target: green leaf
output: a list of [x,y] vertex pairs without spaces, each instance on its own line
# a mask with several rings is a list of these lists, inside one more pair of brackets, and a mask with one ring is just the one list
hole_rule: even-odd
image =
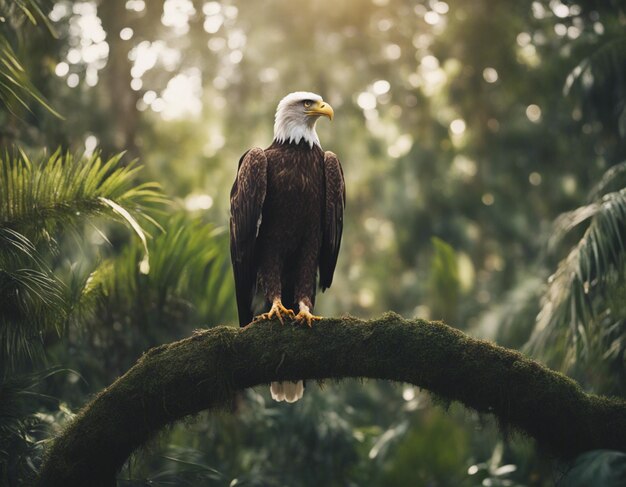
[[22,152],[14,150],[13,154],[7,153],[0,160],[0,186],[6,189],[0,197],[0,226],[14,229],[37,242],[45,233],[53,233],[59,225],[74,227],[89,217],[115,215],[132,228],[145,245],[146,234],[136,218],[150,213],[146,210],[157,204],[163,204],[166,200],[153,183],[135,185],[135,176],[141,167],[121,164],[121,153],[103,163],[99,153],[89,157],[76,158],[69,154],[62,155],[59,151],[34,163]]
[[125,208],[113,201],[102,196],[98,199],[110,207],[111,207],[114,212],[122,217],[131,227],[135,232],[140,239],[143,245],[145,251],[145,255],[148,256],[149,254],[146,236],[143,230],[137,221]]
[[51,106],[31,82],[8,40],[0,33],[0,100],[3,101],[7,109],[16,116],[18,113],[18,106],[31,112],[30,103],[35,102],[41,106],[54,116],[63,119],[62,115]]

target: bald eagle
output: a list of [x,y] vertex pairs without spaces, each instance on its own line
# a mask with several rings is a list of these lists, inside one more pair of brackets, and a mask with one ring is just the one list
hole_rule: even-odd
[[[275,118],[273,143],[266,149],[253,148],[244,153],[239,162],[237,174],[230,196],[230,245],[240,326],[246,326],[253,321],[253,300],[258,289],[262,290],[268,311],[258,316],[254,320],[278,318],[282,324],[286,317],[309,326],[320,317],[311,314],[315,303],[317,274],[319,268],[319,285],[322,291],[331,286],[342,236],[345,188],[341,165],[335,153],[322,150],[315,128],[318,117],[325,116],[332,120],[334,113],[332,107],[317,94],[306,92],[294,92],[284,97],[278,105]],[[271,383],[272,396],[275,400],[293,402],[303,396],[303,382]]]

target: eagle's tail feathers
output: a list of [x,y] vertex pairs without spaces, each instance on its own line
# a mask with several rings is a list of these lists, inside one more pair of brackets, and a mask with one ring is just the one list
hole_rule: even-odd
[[294,382],[290,381],[284,382],[272,382],[270,388],[272,399],[279,402],[284,401],[292,403],[302,398],[304,390],[304,386],[303,381]]

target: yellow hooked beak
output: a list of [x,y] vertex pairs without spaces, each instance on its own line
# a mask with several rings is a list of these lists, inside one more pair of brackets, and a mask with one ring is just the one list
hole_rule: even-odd
[[317,101],[304,112],[309,116],[326,116],[332,121],[334,114],[333,108],[327,103],[323,101]]

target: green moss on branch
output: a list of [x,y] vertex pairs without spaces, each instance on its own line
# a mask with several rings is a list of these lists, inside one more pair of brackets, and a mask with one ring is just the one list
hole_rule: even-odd
[[192,414],[227,403],[236,391],[277,380],[364,377],[406,382],[428,389],[447,399],[459,401],[471,408],[496,415],[500,421],[522,430],[559,456],[566,457],[588,450],[602,448],[626,450],[626,402],[585,394],[574,381],[535,362],[514,351],[472,338],[442,323],[418,320],[408,321],[390,312],[378,320],[364,321],[349,317],[318,321],[313,328],[280,325],[277,321],[258,323],[245,329],[219,327],[197,333],[188,339],[155,348],[147,353],[125,374],[88,404],[49,448],[37,484],[43,486],[114,486],[116,474],[131,453],[164,426]]

